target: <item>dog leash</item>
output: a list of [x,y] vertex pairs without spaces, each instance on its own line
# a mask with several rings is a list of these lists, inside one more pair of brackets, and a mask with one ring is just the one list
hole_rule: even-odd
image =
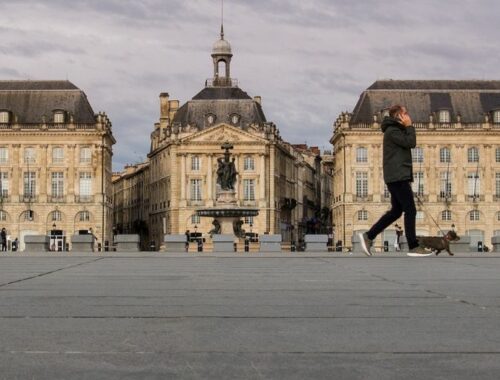
[[424,208],[426,212],[431,219],[437,227],[443,236],[447,236],[446,235],[440,227],[436,221],[423,203],[418,194],[419,193],[415,193],[415,195],[417,199],[417,203]]

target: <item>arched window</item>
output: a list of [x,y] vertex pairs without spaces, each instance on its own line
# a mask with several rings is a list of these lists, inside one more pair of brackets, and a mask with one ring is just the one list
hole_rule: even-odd
[[80,222],[86,222],[90,221],[90,212],[88,211],[82,211],[80,212],[79,213],[79,218],[78,218]]
[[193,214],[191,217],[191,224],[200,224],[201,220],[200,216],[196,214]]
[[440,149],[440,162],[443,163],[447,163],[451,162],[451,152],[449,148],[445,147]]
[[365,210],[358,210],[357,215],[358,222],[359,221],[367,221],[368,219],[368,212]]
[[479,221],[480,219],[480,212],[477,210],[472,210],[469,214],[469,220],[472,221]]
[[226,62],[223,60],[219,60],[217,64],[218,69],[217,67],[218,76],[222,78],[223,76],[225,79],[226,75]]
[[62,213],[60,211],[56,210],[51,213],[51,220],[54,221],[61,221],[62,219]]
[[441,220],[444,221],[451,221],[452,217],[451,211],[449,210],[445,210],[441,212]]
[[232,114],[231,117],[231,123],[235,125],[239,123],[240,119],[240,116],[237,114]]
[[356,162],[360,163],[364,163],[368,162],[368,151],[366,147],[358,147],[356,150]]

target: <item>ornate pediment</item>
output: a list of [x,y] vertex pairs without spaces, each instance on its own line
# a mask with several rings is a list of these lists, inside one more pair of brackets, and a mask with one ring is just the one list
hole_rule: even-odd
[[264,138],[252,134],[235,127],[224,124],[220,124],[220,125],[203,130],[181,139],[181,143],[216,143],[218,144],[227,141],[238,143],[266,142]]

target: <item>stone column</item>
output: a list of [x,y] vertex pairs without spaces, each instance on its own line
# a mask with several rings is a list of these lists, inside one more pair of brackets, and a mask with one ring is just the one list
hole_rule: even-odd
[[211,206],[212,205],[214,204],[215,200],[216,199],[212,199],[213,195],[212,194],[213,189],[212,174],[213,170],[212,163],[212,155],[211,153],[207,155],[207,202],[209,202]]
[[259,198],[260,200],[264,200],[266,199],[265,186],[265,176],[266,172],[265,167],[265,155],[261,153],[260,157],[260,161],[259,186]]
[[270,201],[269,208],[270,212],[269,219],[269,233],[274,234],[276,230],[276,213],[275,215],[276,210],[275,208],[276,204],[275,183],[275,158],[276,160],[275,153],[275,145],[270,145],[270,163],[269,176],[270,186],[269,203]]
[[39,199],[40,202],[46,202],[49,196],[49,192],[47,184],[48,180],[48,176],[50,175],[50,172],[47,172],[47,155],[48,145],[44,144],[40,146],[40,163],[39,161],[40,169],[40,176]]
[[186,155],[184,154],[180,154],[181,158],[181,179],[180,177],[181,182],[181,186],[180,195],[179,199],[182,201],[186,199]]

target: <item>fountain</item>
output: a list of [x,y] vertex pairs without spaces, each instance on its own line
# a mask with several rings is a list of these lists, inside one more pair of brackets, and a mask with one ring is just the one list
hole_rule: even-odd
[[234,156],[231,161],[229,149],[233,149],[233,145],[226,141],[220,148],[225,150],[224,154],[224,158],[221,157],[217,159],[218,164],[217,173],[217,183],[220,189],[217,195],[216,203],[215,207],[199,209],[195,212],[201,217],[210,217],[214,218],[212,223],[214,227],[210,232],[214,242],[214,251],[218,248],[216,242],[226,242],[226,248],[229,247],[229,241],[232,249],[233,242],[239,238],[244,238],[244,232],[241,228],[242,222],[240,217],[258,216],[258,209],[238,206],[234,186],[238,174],[236,169]]

